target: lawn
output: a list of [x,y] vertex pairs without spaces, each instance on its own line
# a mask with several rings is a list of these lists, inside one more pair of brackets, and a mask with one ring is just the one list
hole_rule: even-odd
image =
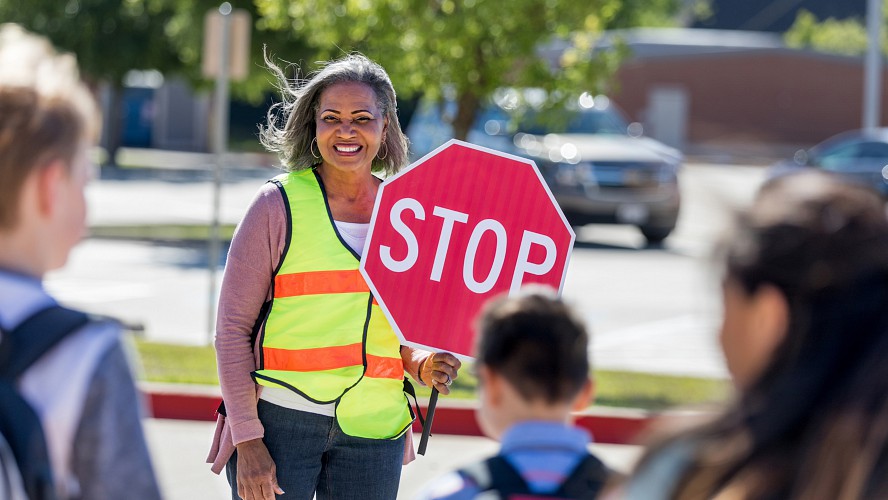
[[[689,377],[668,376],[629,372],[599,370],[594,373],[597,386],[596,405],[601,406],[638,408],[650,410],[661,410],[676,407],[697,405],[724,400],[730,395],[730,385],[728,381]],[[157,343],[137,340],[136,345],[141,361],[141,379],[154,382],[218,385],[214,349],[210,346],[187,346]],[[451,398],[473,399],[477,381],[472,372],[471,366],[464,366],[458,379],[453,382]],[[428,395],[428,389],[417,388],[418,396],[423,397]]]

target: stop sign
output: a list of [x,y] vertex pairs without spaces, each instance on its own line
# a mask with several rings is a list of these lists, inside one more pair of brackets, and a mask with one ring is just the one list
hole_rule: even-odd
[[515,293],[524,284],[543,284],[561,291],[575,235],[533,162],[528,160],[456,140],[452,140],[383,182],[378,192],[360,268],[376,299],[404,344],[437,351],[448,351],[463,357],[471,357],[473,346],[473,324],[482,306],[488,299],[506,292]]

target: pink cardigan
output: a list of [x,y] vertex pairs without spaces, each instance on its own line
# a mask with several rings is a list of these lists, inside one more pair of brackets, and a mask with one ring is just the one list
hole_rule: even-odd
[[[215,343],[219,376],[227,417],[219,415],[212,445],[207,461],[215,473],[220,473],[233,453],[237,444],[264,436],[264,430],[257,414],[258,395],[261,387],[255,384],[249,374],[257,368],[259,356],[258,342],[250,346],[251,332],[262,305],[271,298],[272,273],[276,269],[286,242],[287,222],[284,201],[276,185],[268,182],[260,189],[235,232],[229,251],[221,287],[217,318]],[[423,386],[417,372],[421,364],[430,354],[426,351],[406,347],[401,349],[406,372]],[[412,433],[409,429],[405,447],[404,464],[414,460]]]

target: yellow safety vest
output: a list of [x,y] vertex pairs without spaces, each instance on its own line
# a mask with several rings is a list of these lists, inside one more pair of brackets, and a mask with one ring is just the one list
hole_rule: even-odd
[[335,403],[337,421],[344,432],[352,436],[380,439],[395,439],[404,433],[413,420],[404,391],[404,369],[400,354],[400,342],[372,295],[359,270],[359,257],[342,240],[332,219],[322,181],[313,168],[279,176],[271,180],[280,188],[287,209],[289,232],[280,265],[274,274],[273,298],[263,323],[259,369],[252,373],[254,380],[260,385],[285,387],[316,403]]

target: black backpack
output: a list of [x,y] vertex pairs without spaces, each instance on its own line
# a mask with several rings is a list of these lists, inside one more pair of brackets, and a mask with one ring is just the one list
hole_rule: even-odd
[[43,431],[38,415],[17,390],[16,381],[27,369],[66,336],[84,326],[90,320],[86,314],[58,306],[51,306],[32,315],[11,332],[3,331],[0,340],[0,433],[8,443],[14,457],[29,500],[44,500],[56,498],[50,461]]
[[488,469],[488,474],[482,476],[468,468],[459,470],[459,474],[477,484],[481,492],[497,492],[501,500],[544,499],[595,499],[612,473],[602,462],[591,454],[587,454],[579,463],[556,491],[550,494],[540,494],[531,492],[525,480],[515,468],[501,455],[493,456],[480,464]]

